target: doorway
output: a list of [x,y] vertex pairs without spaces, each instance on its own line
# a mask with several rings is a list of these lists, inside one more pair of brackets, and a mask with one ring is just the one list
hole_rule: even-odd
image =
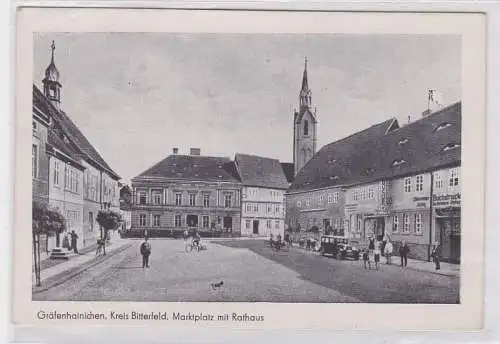
[[198,216],[196,215],[187,215],[186,222],[188,227],[198,227]]
[[232,231],[232,217],[230,216],[225,216],[223,220],[224,228],[227,231]]
[[257,220],[253,220],[253,234],[259,234],[259,221]]

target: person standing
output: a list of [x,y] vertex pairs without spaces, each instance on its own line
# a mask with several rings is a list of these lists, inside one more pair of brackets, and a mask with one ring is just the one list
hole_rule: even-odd
[[73,229],[71,233],[70,232],[71,240],[71,247],[76,255],[77,254],[78,254],[77,240],[79,236],[78,235]]
[[145,237],[144,241],[141,245],[140,248],[140,252],[142,256],[143,260],[142,261],[142,268],[149,268],[149,257],[151,253],[151,245],[148,240],[148,237]]
[[410,251],[408,246],[405,241],[406,240],[403,240],[399,249],[399,253],[401,258],[401,267],[407,267],[407,258],[409,251]]
[[386,264],[389,265],[391,264],[391,257],[393,250],[393,244],[389,241],[391,240],[387,239],[386,244],[384,250],[384,254],[386,258]]
[[375,267],[378,272],[379,269],[379,265],[381,252],[382,242],[383,241],[377,240],[374,245],[374,255]]
[[435,264],[435,268],[436,270],[440,270],[441,249],[441,244],[439,244],[435,246],[431,256],[432,256]]

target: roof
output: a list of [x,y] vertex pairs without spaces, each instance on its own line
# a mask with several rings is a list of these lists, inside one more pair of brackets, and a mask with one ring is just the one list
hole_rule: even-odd
[[292,183],[294,179],[295,176],[294,165],[293,163],[283,163],[282,161],[281,165],[286,178],[288,183]]
[[388,127],[389,121],[378,124],[348,137],[325,146],[302,168],[291,187],[290,191],[302,191],[334,186],[344,186],[367,183],[378,180],[395,178],[427,171],[442,167],[461,164],[461,103],[459,102],[446,108],[399,128],[394,127],[389,130],[383,130]]
[[187,155],[170,155],[162,160],[133,179],[133,180],[150,177],[157,178],[175,179],[194,180],[207,181],[240,182],[235,164],[228,157],[215,157]]
[[237,153],[235,156],[235,163],[239,173],[243,186],[249,186],[280,189],[288,189],[289,185],[280,162],[276,159],[251,155]]
[[58,123],[64,132],[75,144],[79,150],[100,166],[115,178],[120,180],[120,176],[115,172],[110,167],[85,136],[67,115],[62,111],[57,111],[38,88],[33,84],[33,98],[40,110],[45,111],[50,114],[53,119]]
[[342,139],[323,146],[301,169],[297,174],[289,190],[292,191],[303,191],[322,188],[348,184],[360,179],[356,168],[360,161],[366,158],[367,148],[372,146],[373,143],[386,134],[389,130],[397,127],[397,120],[392,118]]
[[63,153],[74,161],[79,162],[80,165],[80,158],[78,152],[68,143],[64,142],[64,139],[61,139],[54,130],[49,130],[47,134],[47,138],[49,145],[53,146],[55,148]]

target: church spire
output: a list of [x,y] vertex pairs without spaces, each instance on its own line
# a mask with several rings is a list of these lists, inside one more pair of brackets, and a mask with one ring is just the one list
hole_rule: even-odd
[[311,91],[309,88],[308,84],[307,65],[307,61],[308,63],[307,57],[305,57],[304,68],[302,83],[299,99],[300,104],[300,108],[311,108],[312,99],[311,95]]
[[62,86],[60,82],[60,75],[58,70],[55,65],[54,59],[55,43],[56,42],[52,41],[51,48],[51,58],[50,63],[45,71],[45,76],[42,81],[44,86],[44,94],[51,102],[58,110],[60,106],[60,90]]

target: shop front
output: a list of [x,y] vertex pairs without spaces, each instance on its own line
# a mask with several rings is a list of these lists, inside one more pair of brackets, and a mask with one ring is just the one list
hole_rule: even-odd
[[433,200],[435,224],[435,230],[434,243],[441,245],[442,260],[451,263],[460,263],[461,249],[461,218],[460,193],[449,195],[434,196]]

